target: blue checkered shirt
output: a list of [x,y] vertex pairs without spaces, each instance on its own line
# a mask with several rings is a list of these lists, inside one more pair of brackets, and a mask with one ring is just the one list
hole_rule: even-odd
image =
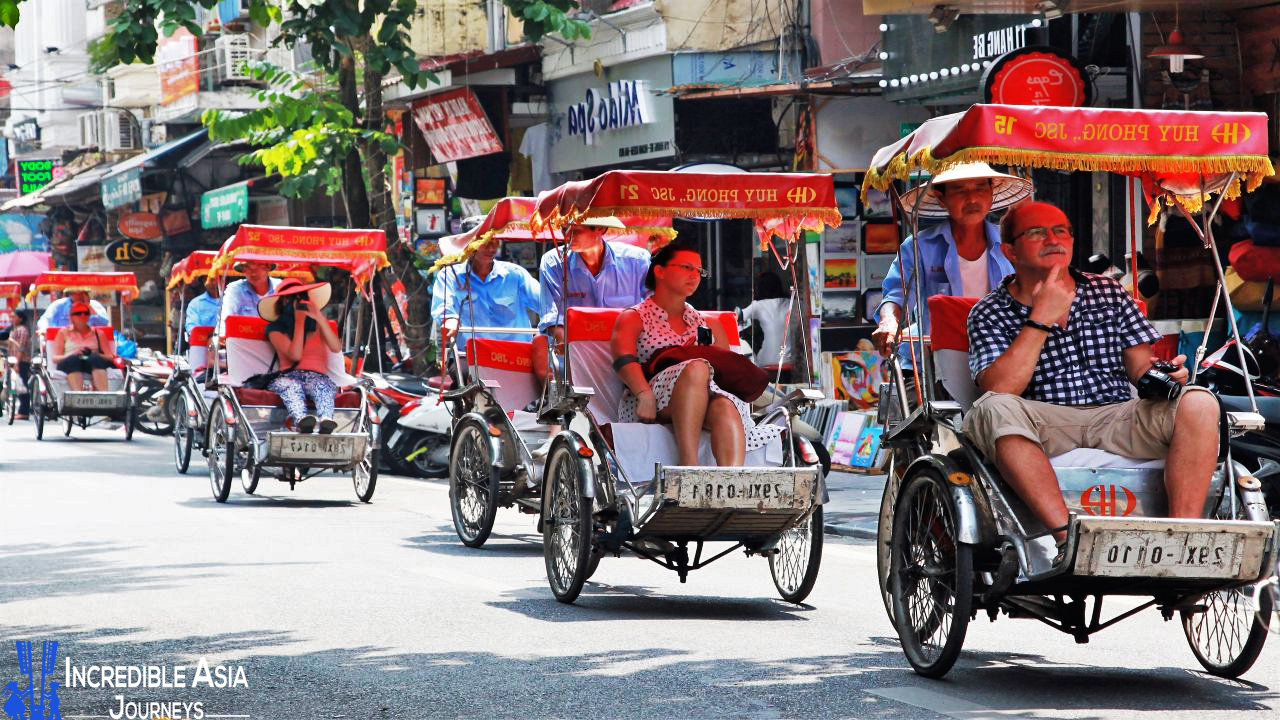
[[[1114,279],[1073,271],[1072,276],[1077,284],[1076,295],[1070,309],[1066,328],[1056,327],[1046,340],[1031,379],[1022,396],[1028,399],[1069,406],[1106,405],[1130,400],[1134,394],[1123,361],[1123,351],[1134,346],[1157,341],[1161,336],[1141,313],[1137,305]],[[1022,330],[1031,309],[1017,301],[1009,292],[1010,276],[995,290],[977,302],[968,317],[969,365],[974,378],[1002,355]]]

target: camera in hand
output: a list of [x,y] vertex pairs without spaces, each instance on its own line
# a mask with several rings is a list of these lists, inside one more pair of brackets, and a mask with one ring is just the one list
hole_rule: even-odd
[[92,348],[84,347],[79,350],[79,352],[82,356],[87,357],[92,354]]
[[1170,375],[1177,371],[1178,367],[1165,361],[1158,360],[1138,379],[1137,386],[1138,397],[1142,399],[1163,400],[1171,400],[1177,398],[1182,388],[1181,384]]

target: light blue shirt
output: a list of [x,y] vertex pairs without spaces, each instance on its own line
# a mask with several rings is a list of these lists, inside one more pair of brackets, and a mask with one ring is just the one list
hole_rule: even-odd
[[189,338],[192,329],[196,327],[211,327],[217,324],[222,303],[221,299],[212,297],[206,292],[194,298],[188,303],[185,314],[185,334]]
[[650,255],[646,250],[622,243],[606,242],[600,272],[593,276],[578,254],[564,249],[567,260],[567,289],[565,285],[565,266],[561,258],[561,250],[553,248],[543,255],[540,264],[539,279],[541,286],[541,317],[538,329],[544,332],[550,327],[563,324],[563,310],[572,307],[628,308],[641,302],[647,294],[644,281],[650,262]]
[[[875,313],[877,320],[884,303],[892,302],[908,311],[908,316],[914,311],[916,298],[915,287],[911,279],[915,269],[915,251],[920,246],[920,264],[924,275],[920,293],[926,303],[923,314],[924,333],[929,333],[927,299],[934,295],[960,295],[964,288],[960,270],[958,253],[953,239],[950,221],[943,221],[920,232],[918,241],[911,236],[901,244],[900,257],[895,257],[882,283],[883,298]],[[988,290],[995,289],[1006,276],[1015,272],[1002,250],[998,226],[988,221],[984,225],[987,247]],[[901,343],[898,354],[906,360],[909,367],[910,350],[906,343]],[[906,332],[916,331],[913,324]]]
[[[539,312],[539,285],[529,272],[515,263],[495,260],[493,267],[486,278],[481,278],[471,270],[470,263],[446,266],[437,273],[432,290],[431,315],[438,327],[447,319],[457,318],[461,326],[477,326],[523,328],[531,328],[530,312],[536,316]],[[494,332],[469,333],[459,332],[457,336],[458,347],[464,347],[469,337],[529,341],[529,336]]]
[[[258,304],[263,296],[255,292],[247,279],[241,279],[228,284],[224,290],[221,310],[218,325],[220,330],[224,325],[227,316],[246,316],[259,317]],[[280,282],[280,278],[270,277],[269,282],[269,292],[274,290]]]
[[[70,311],[73,301],[71,297],[63,297],[51,303],[42,314],[37,322],[37,328],[43,336],[44,329],[66,327],[70,326]],[[90,298],[89,303],[91,310],[89,325],[93,327],[108,326],[110,322],[108,311],[97,301]]]

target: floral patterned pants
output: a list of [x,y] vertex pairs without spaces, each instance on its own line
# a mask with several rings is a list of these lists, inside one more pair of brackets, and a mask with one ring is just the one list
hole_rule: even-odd
[[311,400],[315,407],[316,414],[321,418],[333,418],[337,388],[333,381],[325,375],[307,370],[291,370],[283,373],[270,383],[268,389],[280,395],[289,415],[296,423],[307,414],[307,398]]

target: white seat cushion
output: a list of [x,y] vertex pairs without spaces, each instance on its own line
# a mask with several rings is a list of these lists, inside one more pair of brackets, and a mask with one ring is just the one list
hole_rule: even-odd
[[[678,456],[673,433],[665,425],[641,423],[612,423],[615,454],[627,478],[638,486],[653,481],[655,464],[676,465]],[[756,467],[780,465],[784,459],[782,440],[776,436],[770,444],[747,453],[743,465]],[[709,433],[704,431],[701,435],[699,450],[699,465],[712,466],[716,464],[711,449]]]

